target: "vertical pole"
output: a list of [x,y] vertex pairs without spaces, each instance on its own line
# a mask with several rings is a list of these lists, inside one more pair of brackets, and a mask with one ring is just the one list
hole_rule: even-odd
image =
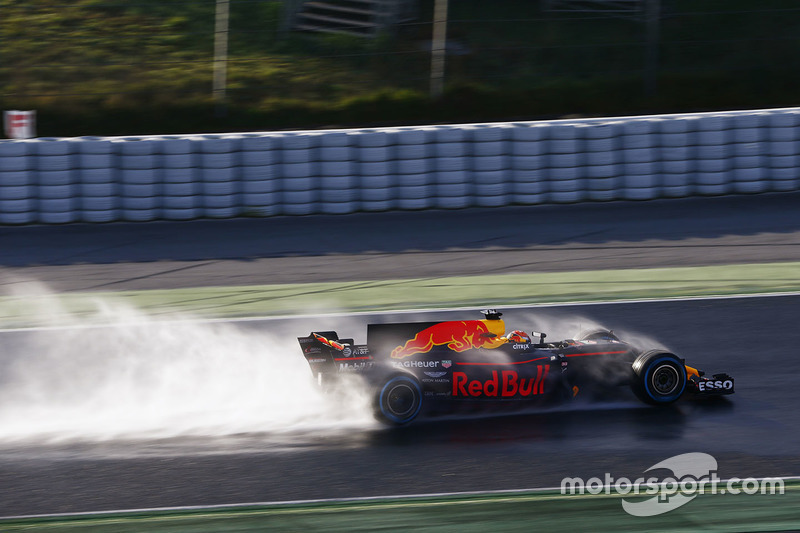
[[227,74],[228,48],[229,14],[229,0],[217,0],[216,7],[214,38],[213,92],[213,96],[216,106],[216,116],[221,117],[226,116],[226,96]]
[[659,57],[660,23],[660,0],[645,0],[646,47],[645,70],[645,96],[652,96],[656,94],[657,90],[657,84]]
[[439,98],[443,94],[445,66],[446,41],[447,23],[448,0],[435,0],[432,43],[431,58],[431,65],[430,94],[433,99]]

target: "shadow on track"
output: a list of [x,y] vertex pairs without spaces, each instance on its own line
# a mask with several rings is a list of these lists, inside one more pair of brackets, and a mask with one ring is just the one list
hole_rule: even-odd
[[420,420],[407,427],[390,427],[370,433],[370,444],[380,446],[413,446],[441,443],[461,443],[526,442],[530,441],[549,442],[569,447],[570,443],[602,438],[607,444],[616,441],[680,440],[683,436],[687,423],[692,416],[731,411],[734,406],[729,400],[721,398],[715,401],[687,402],[661,408],[633,406],[588,405],[582,408],[498,416],[485,416],[465,418],[431,418]]

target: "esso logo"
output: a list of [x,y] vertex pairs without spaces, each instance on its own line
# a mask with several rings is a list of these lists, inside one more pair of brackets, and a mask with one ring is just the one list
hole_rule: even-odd
[[727,380],[723,381],[719,380],[714,381],[706,381],[698,383],[698,390],[702,391],[713,390],[729,390],[733,388],[733,380]]

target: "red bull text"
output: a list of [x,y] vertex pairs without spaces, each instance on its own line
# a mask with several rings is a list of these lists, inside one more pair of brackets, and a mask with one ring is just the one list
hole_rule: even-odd
[[475,380],[470,380],[464,372],[453,372],[452,388],[452,396],[473,398],[478,397],[500,397],[504,398],[533,396],[544,394],[544,386],[549,370],[549,366],[543,365],[537,365],[537,377],[521,378],[517,371],[492,371],[491,378],[485,381]]

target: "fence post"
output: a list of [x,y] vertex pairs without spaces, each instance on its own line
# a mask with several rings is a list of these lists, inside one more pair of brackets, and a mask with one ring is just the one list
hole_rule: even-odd
[[216,106],[216,116],[221,117],[226,116],[226,96],[228,49],[229,11],[229,0],[217,0],[216,5],[214,40],[213,96]]
[[433,30],[431,60],[431,83],[430,85],[431,97],[435,99],[442,96],[444,85],[445,61],[448,0],[436,0],[434,9]]

